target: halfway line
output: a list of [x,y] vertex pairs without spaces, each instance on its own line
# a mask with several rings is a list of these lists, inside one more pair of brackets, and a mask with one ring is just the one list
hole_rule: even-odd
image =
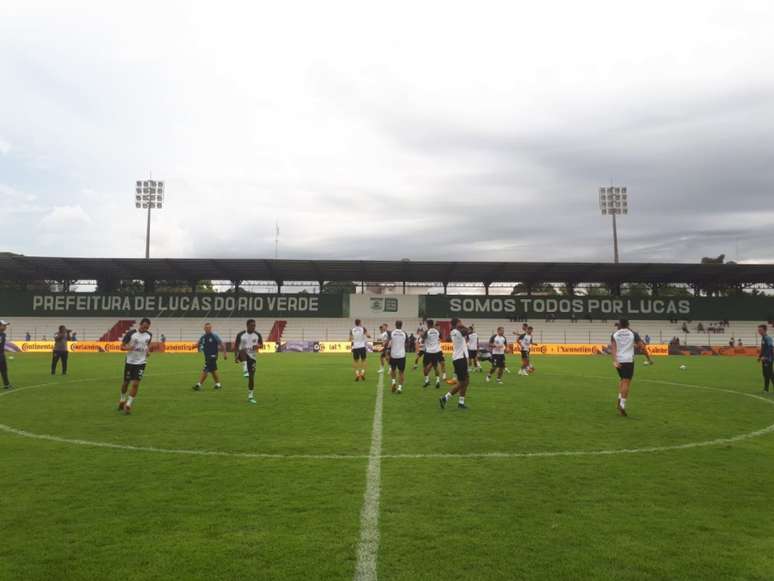
[[383,421],[383,400],[384,374],[379,374],[376,397],[371,444],[367,469],[367,479],[361,516],[360,539],[357,552],[357,561],[354,579],[358,581],[377,581],[377,564],[380,538],[379,525],[380,499],[380,479]]

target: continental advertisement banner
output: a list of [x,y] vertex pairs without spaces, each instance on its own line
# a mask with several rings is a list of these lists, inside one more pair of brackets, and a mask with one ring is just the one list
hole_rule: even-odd
[[[78,341],[68,343],[68,351],[74,353],[90,353],[121,352],[121,341]],[[195,342],[167,342],[165,343],[152,343],[151,352],[187,353],[198,353],[198,344]],[[14,350],[24,353],[47,353],[53,351],[54,341],[13,341]]]
[[429,295],[420,299],[420,314],[431,318],[442,319],[453,317],[474,318],[513,319],[517,318],[538,319],[552,318],[561,319],[612,319],[621,318],[655,320],[671,319],[705,321],[736,320],[763,321],[774,320],[774,297],[751,296],[719,298],[697,298],[563,297],[491,296],[465,296]]
[[[553,355],[566,356],[605,355],[609,355],[609,345],[600,343],[596,344],[574,344],[552,343],[542,343],[540,344],[533,344],[531,351],[531,355]],[[648,351],[651,356],[669,356],[669,346],[666,344],[652,344],[648,346]],[[452,353],[452,343],[443,342],[442,345],[443,352],[447,354]],[[518,351],[512,354],[517,357],[521,357]]]
[[[609,346],[606,344],[537,344],[532,347],[531,355],[609,355]],[[652,344],[648,346],[648,353],[653,357],[669,356],[669,346],[666,344]]]
[[156,317],[345,317],[346,295],[321,294],[275,295],[245,294],[236,295],[218,294],[146,294],[132,295],[77,293],[40,293],[3,290],[0,294],[0,316],[7,318],[15,316],[79,316]]
[[[68,343],[68,351],[75,353],[104,353],[121,352],[121,341],[79,341]],[[53,351],[54,341],[14,341],[7,344],[7,350],[24,353],[49,353]],[[198,353],[198,342],[168,341],[164,343],[158,342],[151,344],[151,352],[170,353]],[[273,342],[266,342],[260,353],[277,353],[277,344]]]

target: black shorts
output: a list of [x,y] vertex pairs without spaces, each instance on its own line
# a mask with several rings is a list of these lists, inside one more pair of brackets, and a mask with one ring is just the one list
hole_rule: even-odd
[[254,374],[256,369],[256,360],[251,357],[247,355],[246,355],[243,360],[247,365],[247,370],[250,375]]
[[469,359],[474,359],[478,357],[478,350],[469,350]]
[[141,381],[143,377],[146,366],[146,364],[133,364],[125,363],[124,372],[124,381]]
[[522,349],[521,354],[522,359],[529,359],[530,352],[528,351],[523,350]]
[[354,348],[352,349],[353,359],[356,360],[365,360],[367,355],[367,349],[364,347],[360,348]]
[[634,365],[633,361],[628,363],[620,363],[620,367],[617,370],[618,374],[621,379],[627,379],[631,380],[634,375]]
[[425,352],[423,356],[423,363],[425,366],[430,365],[436,365],[443,360],[443,356],[442,352],[434,353],[429,353]]
[[394,358],[390,357],[390,368],[393,370],[397,369],[402,372],[405,371],[406,363],[406,357],[400,358]]
[[203,371],[211,373],[218,370],[217,355],[213,357],[206,357],[205,359]]
[[426,352],[422,349],[421,349],[417,351],[417,357],[424,357],[425,353]]
[[454,371],[458,381],[462,381],[467,380],[469,376],[468,371],[468,361],[464,358],[453,360]]
[[491,354],[491,361],[493,368],[505,368],[505,354]]

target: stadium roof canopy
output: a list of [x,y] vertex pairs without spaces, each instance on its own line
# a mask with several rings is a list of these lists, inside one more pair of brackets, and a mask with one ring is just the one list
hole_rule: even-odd
[[540,282],[603,283],[613,284],[632,283],[678,283],[705,285],[774,284],[774,265],[653,263],[505,262],[474,262],[331,260],[222,259],[164,259],[33,257],[11,254],[0,254],[0,280],[24,282],[51,280],[186,280],[274,281],[280,284],[305,281],[328,282],[345,281],[427,283],[482,283],[486,285],[502,282],[536,283]]

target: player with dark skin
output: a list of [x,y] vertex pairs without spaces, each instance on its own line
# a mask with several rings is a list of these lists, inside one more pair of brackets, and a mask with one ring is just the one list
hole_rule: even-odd
[[[235,346],[235,363],[239,363],[243,361],[247,361],[248,357],[247,353],[245,349],[240,349],[239,346]],[[248,366],[248,388],[251,392],[254,388],[255,366]],[[252,334],[255,333],[256,327],[256,322],[251,319],[247,321],[246,328],[248,334]],[[263,343],[262,341],[257,344],[258,349],[263,348]]]
[[454,349],[453,359],[457,376],[457,381],[453,388],[440,398],[440,407],[444,409],[449,399],[456,395],[460,398],[457,408],[466,409],[464,401],[469,383],[469,379],[467,355],[467,338],[471,331],[457,318],[451,319],[452,333],[451,337]]

